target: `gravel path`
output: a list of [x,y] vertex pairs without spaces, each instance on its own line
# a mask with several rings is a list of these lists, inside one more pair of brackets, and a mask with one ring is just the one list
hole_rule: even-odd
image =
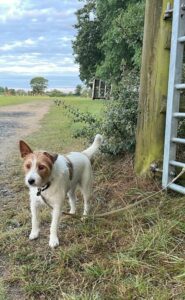
[[51,102],[45,100],[45,101],[30,103],[17,105],[0,107],[0,165],[7,159],[9,155],[11,155],[12,150],[15,150],[18,146],[18,141],[26,136],[39,129],[39,122],[48,111],[50,106]]

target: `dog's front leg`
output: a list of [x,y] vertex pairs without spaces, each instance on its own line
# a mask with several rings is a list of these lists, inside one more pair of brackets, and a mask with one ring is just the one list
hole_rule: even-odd
[[59,244],[59,240],[57,234],[57,233],[59,222],[61,210],[61,205],[57,204],[57,205],[55,204],[54,208],[53,206],[52,216],[52,220],[50,230],[50,235],[49,246],[53,248],[58,246]]
[[40,207],[36,200],[31,200],[30,209],[31,207],[32,221],[32,228],[31,232],[29,236],[29,239],[32,240],[38,238],[40,230],[39,225],[40,227],[40,220],[39,215]]

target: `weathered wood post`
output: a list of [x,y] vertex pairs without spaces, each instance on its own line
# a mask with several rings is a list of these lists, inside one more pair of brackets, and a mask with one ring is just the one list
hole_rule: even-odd
[[141,78],[140,85],[139,108],[137,129],[136,138],[135,169],[137,174],[145,174],[149,171],[151,163],[155,161],[162,161],[163,155],[164,135],[165,117],[167,93],[168,76],[170,52],[171,26],[171,20],[164,20],[164,15],[168,3],[173,4],[173,1],[165,0],[146,0],[144,37],[142,59]]
[[92,86],[92,97],[91,95],[93,101],[95,98],[95,87],[96,79],[93,79]]

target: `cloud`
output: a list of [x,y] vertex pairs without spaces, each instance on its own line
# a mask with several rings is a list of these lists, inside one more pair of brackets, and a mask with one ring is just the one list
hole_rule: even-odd
[[[79,72],[79,66],[74,63],[72,45],[71,41],[74,39],[75,33],[74,25],[76,21],[75,11],[84,4],[77,0],[70,0],[66,1],[62,0],[39,0],[35,1],[27,0],[0,0],[0,24],[1,28],[0,45],[0,78],[15,78],[15,76],[35,76],[40,75],[44,76],[48,74],[59,77],[61,76],[74,77],[78,78]],[[73,80],[74,84],[78,81]]]
[[[49,63],[48,59],[42,58],[42,54],[40,53],[32,53],[30,54],[19,55],[15,57],[14,55],[5,55],[0,57],[0,73],[6,73],[25,74],[29,74],[30,76],[34,74],[55,74],[59,75],[63,74],[70,75],[68,74],[74,75],[79,73],[79,66],[75,64],[74,64],[72,56],[68,56],[64,57],[63,55],[59,56],[51,61]],[[16,60],[16,66],[15,63],[15,58]]]
[[6,22],[7,20],[12,18],[18,15],[20,15],[21,12],[24,11],[27,0],[24,1],[20,0],[7,0],[9,1],[4,0],[0,0],[0,21]]
[[5,0],[0,0],[0,6],[5,7],[11,8],[12,7],[16,7],[20,5],[21,1],[22,0],[7,0],[9,1]]
[[[18,20],[24,18],[31,18],[35,21],[36,20],[40,17],[51,17],[52,15],[52,19],[57,18],[65,18],[75,14],[76,8],[70,8],[62,9],[62,7],[54,7],[51,2],[49,7],[39,8],[41,9],[39,9],[33,6],[34,4],[31,5],[31,2],[27,1],[15,0],[0,0],[0,21],[6,22],[12,20]],[[42,3],[42,7],[45,4],[43,3]]]
[[62,41],[67,42],[71,42],[71,41],[73,38],[73,36],[65,36],[58,38],[58,40],[64,42]]
[[[9,73],[23,74],[27,74],[31,75],[38,74],[44,75],[49,74],[73,74],[78,74],[79,70],[78,66],[61,66],[53,63],[47,64],[49,63],[40,62],[40,64],[38,65],[33,66],[32,64],[31,67],[29,62],[27,65],[21,66],[22,65],[17,66],[13,65],[14,66],[0,66],[0,72]],[[31,69],[28,68],[32,67],[31,68]]]
[[[9,44],[5,44],[1,46],[0,47],[0,51],[5,51],[12,50],[12,49],[32,46],[37,44],[37,41],[35,41],[30,38],[27,39],[22,41],[14,41]],[[43,40],[41,36],[40,38],[37,39],[39,40]]]

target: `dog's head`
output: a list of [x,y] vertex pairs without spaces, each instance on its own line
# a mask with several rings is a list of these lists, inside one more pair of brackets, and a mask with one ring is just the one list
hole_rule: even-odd
[[30,147],[23,141],[20,141],[19,146],[20,144],[20,150],[21,156],[24,160],[23,169],[24,167],[25,177],[25,182],[28,187],[32,186],[37,187],[41,187],[48,183],[50,178],[54,162],[56,161],[57,157],[57,155],[52,155],[47,152],[37,151],[32,151]]

